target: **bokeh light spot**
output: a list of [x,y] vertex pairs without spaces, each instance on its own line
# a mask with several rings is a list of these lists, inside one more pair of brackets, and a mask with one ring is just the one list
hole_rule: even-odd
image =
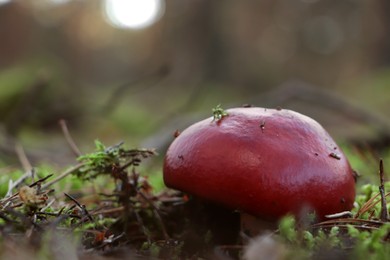
[[11,0],[0,0],[0,6],[11,2]]
[[108,21],[112,26],[120,28],[137,29],[142,29],[147,27],[151,25],[157,21],[163,14],[165,10],[165,4],[164,0],[105,0],[104,9],[105,15]]

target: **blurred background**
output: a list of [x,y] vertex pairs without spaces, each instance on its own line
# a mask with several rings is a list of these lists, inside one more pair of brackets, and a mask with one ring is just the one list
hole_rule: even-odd
[[52,163],[65,164],[74,161],[74,156],[67,145],[58,122],[64,118],[75,141],[83,151],[90,151],[96,138],[109,145],[124,140],[127,146],[154,147],[163,155],[176,129],[182,129],[199,119],[211,116],[211,109],[219,104],[226,108],[248,104],[265,107],[280,107],[293,109],[316,119],[340,142],[379,151],[389,144],[390,134],[390,2],[386,0],[363,1],[359,0],[264,0],[260,1],[154,0],[0,0],[0,154],[3,160],[15,158],[15,144],[22,144],[30,160],[47,160]]

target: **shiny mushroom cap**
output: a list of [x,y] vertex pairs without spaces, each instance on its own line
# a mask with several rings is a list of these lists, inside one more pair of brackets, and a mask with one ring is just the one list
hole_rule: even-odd
[[224,114],[216,119],[211,117],[190,126],[177,136],[170,146],[166,154],[163,171],[165,184],[170,187],[228,207],[235,210],[240,210],[267,220],[275,220],[289,213],[297,215],[308,209],[315,212],[319,218],[323,219],[325,215],[350,210],[353,206],[355,194],[355,183],[354,174],[347,159],[335,142],[321,125],[311,118],[290,110],[270,109],[255,107],[229,109]]

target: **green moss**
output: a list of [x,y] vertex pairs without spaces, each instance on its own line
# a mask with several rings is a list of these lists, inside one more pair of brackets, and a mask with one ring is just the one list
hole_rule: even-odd
[[226,112],[221,106],[221,104],[218,105],[214,108],[212,110],[213,115],[213,119],[214,121],[218,121],[222,119],[223,117],[228,116],[227,110]]

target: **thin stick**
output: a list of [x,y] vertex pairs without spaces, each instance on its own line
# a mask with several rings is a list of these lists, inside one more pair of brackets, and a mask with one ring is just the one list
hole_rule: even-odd
[[101,213],[101,215],[110,214],[114,213],[121,212],[125,209],[123,208],[125,207],[121,206],[120,207],[109,209],[97,211],[95,212],[91,212],[90,214],[94,216],[96,215],[100,215]]
[[82,212],[83,216],[84,219],[85,215],[92,223],[93,219],[86,208],[85,205],[81,205],[77,200],[70,195],[66,193],[64,193],[64,195],[75,203],[79,208]]
[[29,185],[29,187],[33,187],[37,185],[41,185],[39,184],[45,181],[53,175],[54,174],[50,174],[36,181]]
[[86,164],[83,163],[80,163],[72,167],[65,171],[61,174],[51,181],[42,185],[41,189],[45,189],[57,182],[61,180],[70,174],[74,172]]
[[383,161],[384,160],[380,159],[379,171],[380,177],[380,184],[379,189],[381,196],[381,220],[383,221],[387,221],[388,219],[387,205],[386,200],[384,184],[384,172]]
[[165,240],[169,240],[170,238],[168,234],[167,230],[161,217],[159,213],[159,211],[157,207],[142,191],[138,191],[142,198],[146,200],[149,205],[153,208],[153,212],[155,216],[158,220],[159,221],[160,227],[164,236]]
[[151,245],[151,238],[149,234],[150,233],[144,224],[142,219],[138,212],[136,211],[134,211],[134,213],[136,217],[137,221],[140,225],[142,229],[142,231],[147,239],[149,245],[150,243]]
[[24,150],[22,146],[19,142],[16,142],[15,147],[15,151],[17,155],[20,162],[21,163],[24,170],[24,172],[30,172],[33,167],[32,166],[28,159]]
[[[357,218],[361,215],[365,213],[374,207],[380,202],[381,202],[381,199],[374,201],[380,194],[381,193],[377,193],[377,194],[364,204],[355,215],[354,218]],[[387,192],[385,195],[385,197],[389,197],[390,196],[390,192]]]
[[11,179],[10,181],[7,193],[6,192],[5,198],[6,198],[12,195],[12,190],[18,186],[22,183],[24,182],[24,180],[35,175],[35,170],[34,168],[30,168],[32,169],[26,172],[18,179],[14,182],[13,183]]
[[374,206],[376,205],[377,201],[375,203],[374,201],[379,195],[379,193],[377,194],[373,197],[369,199],[369,200],[365,202],[355,215],[354,217],[357,218],[361,215],[368,211],[370,209]]
[[82,155],[82,154],[74,141],[70,134],[65,120],[63,119],[62,118],[59,122],[60,125],[66,140],[67,140],[68,143],[74,154],[78,157]]
[[330,219],[333,218],[347,217],[351,217],[354,215],[349,211],[344,211],[342,212],[341,212],[333,214],[325,215],[325,217]]
[[380,226],[384,224],[385,224],[385,222],[376,220],[371,220],[352,218],[343,218],[339,219],[336,219],[328,220],[318,223],[312,225],[312,227],[320,227],[324,225],[331,224],[335,225],[338,224],[342,223],[351,224],[360,224],[365,225]]

